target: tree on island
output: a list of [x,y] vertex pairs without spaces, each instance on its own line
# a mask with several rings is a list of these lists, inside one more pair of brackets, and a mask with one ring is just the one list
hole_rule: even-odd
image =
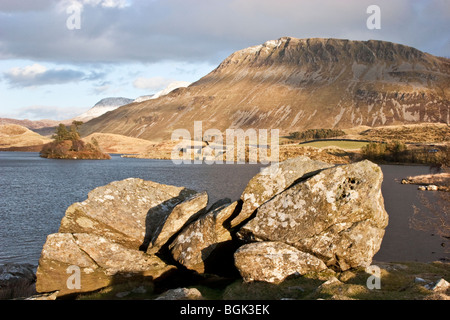
[[78,131],[83,122],[79,121],[73,121],[69,129],[62,123],[56,128],[55,133],[52,137],[54,141],[45,145],[40,152],[40,156],[45,158],[60,159],[110,159],[109,154],[104,153],[101,151],[97,141],[93,139],[91,143],[86,143],[82,140]]

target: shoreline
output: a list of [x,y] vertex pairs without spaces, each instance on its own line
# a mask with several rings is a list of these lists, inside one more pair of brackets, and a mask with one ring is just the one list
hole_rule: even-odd
[[[230,299],[238,301],[251,299],[256,300],[279,300],[281,295],[290,300],[381,300],[449,300],[450,285],[447,281],[450,276],[450,262],[434,261],[427,262],[405,261],[396,261],[388,262],[373,260],[371,264],[379,273],[379,287],[370,289],[369,282],[373,274],[361,267],[341,272],[324,272],[312,273],[301,276],[291,276],[275,286],[269,283],[253,282],[246,283],[240,276],[225,277],[209,274],[199,274],[178,270],[179,276],[177,281],[163,280],[155,282],[150,279],[144,279],[124,284],[110,285],[96,292],[79,293],[71,298],[77,300],[97,300],[101,299],[116,300],[177,300],[177,296],[169,294],[181,288],[190,288],[184,290],[195,291],[196,295],[183,297],[182,300],[212,300],[221,301]],[[55,300],[56,296],[52,294],[41,294],[35,291],[36,277],[29,274],[30,264],[9,264],[9,270],[13,269],[16,274],[10,277],[8,281],[1,281],[0,300]],[[0,276],[5,265],[0,263]],[[34,270],[38,267],[33,265]]]

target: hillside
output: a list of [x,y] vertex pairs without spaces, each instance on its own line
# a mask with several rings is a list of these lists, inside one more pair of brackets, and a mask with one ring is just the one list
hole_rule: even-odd
[[236,52],[223,61],[215,70],[188,87],[177,89],[163,97],[127,105],[87,122],[82,129],[82,134],[87,135],[95,132],[112,133],[152,140],[170,139],[172,131],[181,128],[193,131],[193,121],[203,121],[203,132],[209,128],[216,128],[223,132],[228,128],[280,129],[280,135],[312,128],[350,128],[360,126],[374,127],[379,126],[428,122],[448,123],[450,119],[449,103],[450,85],[450,60],[434,56],[403,45],[381,41],[356,41],[333,39],[300,39],[285,37]]
[[94,133],[82,139],[85,143],[91,142],[93,138],[97,141],[100,148],[103,152],[119,154],[129,154],[144,153],[149,151],[155,146],[155,142],[151,142],[151,141],[114,134]]
[[63,122],[61,123],[69,124],[70,122],[69,120],[63,121],[51,120],[47,119],[41,120],[26,120],[28,119],[23,120],[8,118],[0,118],[0,125],[7,125],[11,124],[18,125],[22,126],[31,130],[40,129],[50,127],[56,127],[59,123]]
[[14,124],[8,124],[6,125],[0,125],[0,149],[5,149],[14,148],[14,150],[19,150],[25,147],[33,147],[37,146],[37,150],[43,145],[51,141],[51,140],[36,133],[22,126]]

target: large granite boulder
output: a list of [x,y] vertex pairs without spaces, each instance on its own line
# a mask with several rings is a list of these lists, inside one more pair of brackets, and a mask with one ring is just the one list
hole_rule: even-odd
[[277,283],[281,282],[291,275],[303,275],[309,272],[318,272],[328,269],[323,261],[313,255],[301,251],[289,245],[279,242],[259,242],[244,245],[237,250],[234,255],[236,265],[245,282],[258,281],[263,281],[273,283]]
[[[202,273],[208,268],[207,261],[213,253],[215,251],[222,249],[232,241],[232,236],[227,226],[225,225],[227,220],[232,216],[238,206],[238,202],[236,201],[230,204],[224,204],[216,208],[214,208],[204,215],[200,217],[183,230],[170,245],[171,253],[176,260],[187,268]],[[216,254],[216,259],[224,258],[223,255],[219,258]],[[232,256],[228,257],[232,260]]]
[[[180,187],[165,185],[139,179],[130,178],[122,181],[117,181],[95,189],[89,193],[87,200],[70,206],[61,222],[59,233],[48,236],[43,248],[39,262],[36,287],[38,292],[46,292],[59,291],[59,295],[92,291],[126,279],[130,281],[133,277],[157,279],[176,267],[165,263],[155,255],[146,252],[148,245],[156,252],[189,221],[205,210],[208,199],[206,194]],[[79,270],[80,286],[71,286],[66,283],[74,271]]]
[[58,291],[59,296],[74,293],[90,292],[112,284],[131,280],[135,278],[139,279],[143,277],[156,279],[176,267],[168,265],[157,257],[137,250],[131,249],[106,238],[94,234],[78,233],[56,233],[48,236],[42,251],[36,275],[37,277],[36,288],[37,292],[49,292]]
[[231,227],[235,227],[249,218],[258,207],[286,189],[291,185],[300,179],[305,179],[323,169],[331,167],[332,165],[324,162],[312,160],[304,156],[295,158],[284,161],[275,166],[270,166],[263,169],[251,179],[240,197],[243,202],[241,212],[231,222]]
[[86,233],[99,235],[111,239],[129,248],[138,249],[148,244],[154,233],[165,221],[167,217],[178,204],[198,193],[198,192],[181,187],[166,185],[134,178],[130,178],[120,181],[115,181],[105,186],[99,187],[89,192],[88,199],[82,202],[73,204],[67,209],[60,226],[59,233]]
[[296,248],[301,251],[309,253],[323,260],[327,266],[340,270],[346,270],[353,267],[364,266],[369,266],[375,253],[379,250],[386,226],[388,222],[388,216],[384,208],[384,202],[381,192],[381,185],[383,177],[381,169],[370,161],[363,161],[353,164],[338,166],[323,170],[309,178],[294,185],[279,194],[259,207],[254,218],[244,225],[238,233],[241,239],[249,241],[273,241],[282,242]]

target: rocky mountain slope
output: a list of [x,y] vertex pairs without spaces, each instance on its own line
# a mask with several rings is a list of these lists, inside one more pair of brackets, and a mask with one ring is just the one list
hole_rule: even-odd
[[193,131],[193,121],[203,121],[203,132],[209,128],[215,128],[223,131],[228,128],[280,129],[281,134],[312,128],[348,128],[362,125],[373,126],[428,122],[449,122],[450,60],[432,55],[404,45],[381,41],[355,41],[335,39],[300,39],[285,37],[236,52],[226,59],[213,71],[187,88],[180,88],[163,97],[125,106],[88,122],[83,129],[85,135],[95,132],[115,133],[152,140],[159,139],[170,139],[173,130],[181,128]]

